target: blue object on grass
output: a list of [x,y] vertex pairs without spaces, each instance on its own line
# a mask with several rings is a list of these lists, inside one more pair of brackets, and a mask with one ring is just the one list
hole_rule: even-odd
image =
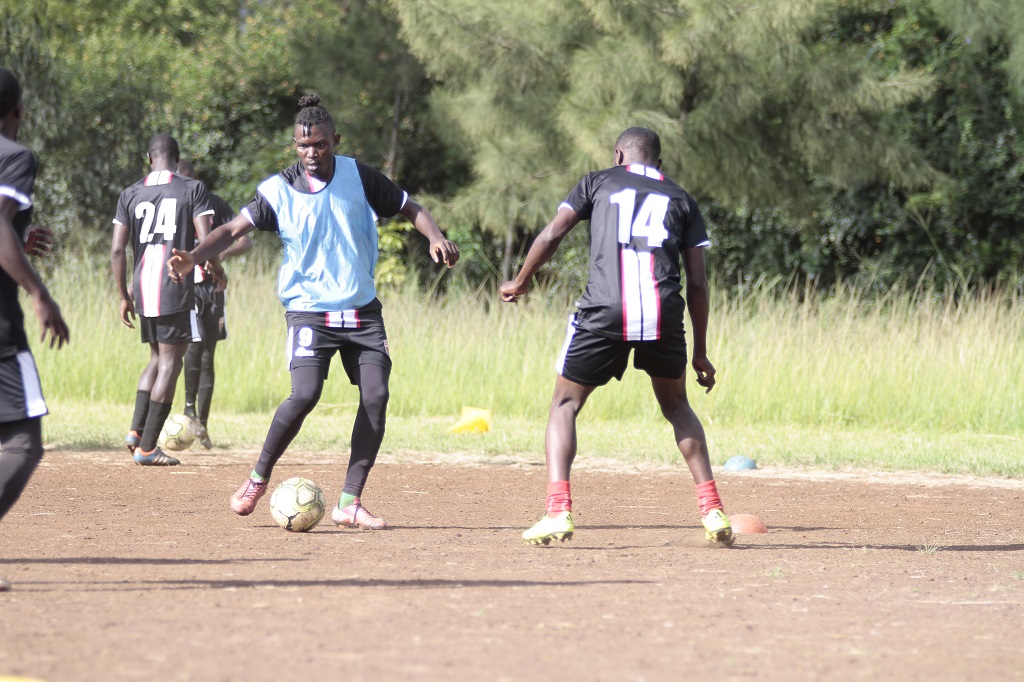
[[730,458],[725,462],[724,467],[725,471],[737,471],[748,470],[757,468],[756,462],[750,458],[742,455],[737,455]]

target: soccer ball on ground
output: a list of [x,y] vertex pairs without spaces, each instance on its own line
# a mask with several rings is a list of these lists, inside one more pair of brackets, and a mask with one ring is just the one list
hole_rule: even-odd
[[191,418],[183,414],[178,414],[170,417],[166,420],[158,438],[158,445],[163,449],[169,451],[182,451],[188,449],[195,441],[197,433],[195,423]]
[[289,531],[302,532],[309,531],[318,524],[323,517],[326,509],[326,500],[322,490],[316,483],[304,478],[296,477],[285,480],[273,491],[270,502],[270,510],[275,521],[283,528]]

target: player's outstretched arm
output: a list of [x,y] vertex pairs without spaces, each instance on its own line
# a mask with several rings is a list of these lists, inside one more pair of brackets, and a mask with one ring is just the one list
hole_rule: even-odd
[[249,233],[255,227],[243,213],[226,223],[211,231],[191,252],[182,251],[175,249],[171,252],[175,254],[168,260],[167,264],[170,277],[177,282],[181,282],[185,276],[191,273],[196,262],[208,261],[227,249],[235,240]]
[[453,242],[445,238],[433,217],[427,210],[412,199],[408,198],[400,213],[412,223],[416,230],[425,236],[429,241],[429,252],[432,259],[435,263],[443,262],[448,268],[452,268],[457,262],[460,254],[457,245]]
[[518,298],[528,292],[532,278],[539,268],[553,257],[561,241],[580,221],[579,215],[573,210],[567,207],[562,207],[540,233],[531,246],[524,263],[520,271],[515,278],[504,283],[498,288],[503,302],[517,302]]
[[27,291],[32,301],[34,309],[42,329],[41,342],[49,333],[51,348],[56,343],[60,349],[69,339],[69,331],[58,306],[27,259],[23,244],[19,238],[13,224],[13,219],[18,209],[18,204],[10,198],[0,196],[0,266],[16,283]]
[[683,250],[683,265],[686,277],[686,302],[691,322],[693,341],[693,355],[691,364],[696,374],[698,384],[706,389],[706,393],[711,391],[715,384],[715,368],[707,357],[707,345],[706,341],[709,313],[709,297],[704,254],[704,247],[696,247]]

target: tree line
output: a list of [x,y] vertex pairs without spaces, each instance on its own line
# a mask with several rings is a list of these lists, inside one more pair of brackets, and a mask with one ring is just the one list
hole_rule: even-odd
[[[611,165],[611,145],[623,127],[646,124],[661,133],[665,171],[699,199],[713,239],[709,266],[720,283],[741,285],[762,276],[799,277],[821,286],[862,277],[880,286],[956,280],[1021,285],[1024,250],[1024,4],[1016,0],[595,0],[304,0],[170,0],[164,3],[93,0],[0,0],[0,62],[20,75],[29,111],[22,138],[42,159],[36,214],[80,250],[105,241],[117,194],[144,172],[146,143],[155,132],[173,133],[210,187],[238,207],[247,202],[259,180],[293,162],[289,136],[299,94],[317,90],[338,124],[343,152],[379,167],[428,205],[465,253],[456,277],[474,287],[506,276],[581,174]],[[381,279],[399,284],[417,275],[405,253],[416,241],[400,224],[382,226]],[[577,289],[586,264],[586,230],[575,231],[545,277]]]

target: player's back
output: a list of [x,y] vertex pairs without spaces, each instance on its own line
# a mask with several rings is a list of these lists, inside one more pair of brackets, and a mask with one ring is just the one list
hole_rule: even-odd
[[117,220],[129,226],[132,233],[131,242],[136,249],[143,249],[152,244],[161,244],[187,250],[195,239],[193,218],[202,213],[212,212],[207,192],[201,182],[187,178],[168,171],[153,171],[141,180],[124,190],[119,201]]
[[187,251],[194,247],[196,237],[194,217],[213,213],[208,194],[203,183],[176,174],[170,171],[153,171],[144,178],[123,191],[119,201],[115,221],[129,227],[135,259],[134,278],[134,290],[137,308],[144,317],[154,317],[190,309],[194,303],[191,278],[180,284],[172,282],[165,264],[172,255],[172,249]]
[[566,201],[591,223],[590,277],[580,307],[580,325],[604,335],[625,340],[652,340],[662,337],[665,324],[681,325],[684,306],[681,291],[680,259],[682,250],[709,244],[704,224],[696,203],[685,190],[654,168],[633,164],[608,169],[587,175]]

